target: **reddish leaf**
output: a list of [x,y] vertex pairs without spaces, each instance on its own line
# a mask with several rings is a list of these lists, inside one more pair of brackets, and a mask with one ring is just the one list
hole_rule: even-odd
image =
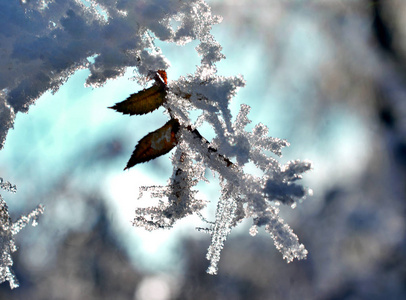
[[157,74],[162,82],[166,85],[167,85],[167,74],[165,70],[159,70],[158,69]]
[[140,140],[136,146],[134,151],[124,170],[128,169],[139,163],[146,162],[150,160],[165,154],[175,147],[178,142],[176,135],[177,135],[180,126],[178,120],[172,119],[163,126],[157,130],[148,134]]

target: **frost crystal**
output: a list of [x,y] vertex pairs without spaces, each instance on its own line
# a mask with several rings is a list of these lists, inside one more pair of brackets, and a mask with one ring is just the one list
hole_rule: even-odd
[[[218,76],[215,63],[225,57],[221,53],[221,48],[210,33],[211,26],[220,20],[216,17],[212,17],[209,7],[202,1],[193,1],[189,11],[177,15],[182,24],[175,35],[174,42],[183,43],[190,39],[198,39],[201,43],[195,48],[202,57],[201,62],[195,73],[167,83],[166,94],[163,104],[170,118],[179,124],[179,129],[176,134],[176,149],[172,156],[173,172],[167,186],[142,187],[140,198],[145,191],[151,192],[151,197],[160,199],[158,206],[137,209],[134,225],[150,230],[172,227],[176,221],[189,215],[196,214],[207,223],[207,228],[197,228],[211,235],[211,244],[208,249],[207,258],[210,262],[207,272],[211,274],[217,274],[220,254],[228,235],[235,226],[247,217],[254,222],[249,234],[256,235],[258,227],[264,227],[273,239],[276,247],[288,262],[306,257],[307,251],[290,228],[279,216],[279,210],[275,205],[284,204],[293,207],[310,192],[307,189],[295,183],[312,165],[308,162],[293,161],[281,166],[274,156],[280,156],[282,148],[289,145],[285,140],[269,137],[267,127],[262,124],[256,125],[252,131],[245,131],[246,125],[251,122],[248,118],[250,107],[244,103],[234,121],[229,106],[230,102],[238,89],[246,84],[241,76],[229,77]],[[208,181],[204,175],[208,169],[217,174],[221,185],[221,191],[214,220],[208,222],[200,211],[207,205],[204,201],[197,199],[195,187],[199,181]],[[215,137],[208,141],[198,130],[205,123],[209,124],[214,131]],[[252,162],[259,170],[262,176],[255,176],[246,172],[243,167]],[[190,111],[196,111],[200,113],[196,121],[191,122]]]
[[[0,149],[2,148],[8,131],[12,126],[17,112],[27,112],[30,106],[46,91],[56,92],[59,88],[75,71],[85,68],[91,70],[86,82],[88,86],[99,87],[108,80],[123,75],[128,67],[136,67],[140,83],[150,71],[169,68],[169,63],[155,43],[156,39],[181,45],[193,40],[201,40],[200,52],[203,64],[212,64],[222,58],[221,48],[209,33],[212,24],[220,23],[221,19],[211,14],[209,6],[201,0],[130,0],[75,0],[57,1],[53,0],[27,1],[0,1],[0,51],[1,55],[0,66]],[[170,24],[174,20],[181,24],[174,30]]]
[[[196,191],[192,189],[200,180],[208,181],[204,176],[205,169],[209,169],[217,173],[221,184],[221,195],[218,201],[215,220],[208,223],[208,227],[198,229],[211,234],[211,244],[208,249],[207,259],[211,262],[207,272],[211,274],[217,274],[221,250],[223,249],[226,238],[233,228],[245,218],[251,218],[254,222],[249,234],[255,235],[258,227],[264,227],[273,239],[276,247],[287,261],[291,262],[294,258],[306,259],[307,251],[290,228],[279,216],[279,209],[274,205],[285,204],[294,207],[299,199],[303,199],[310,191],[294,182],[312,167],[309,162],[293,161],[281,166],[274,157],[267,155],[268,151],[280,157],[282,148],[288,145],[286,141],[268,136],[268,128],[262,124],[256,125],[252,131],[246,131],[245,127],[250,121],[247,116],[251,107],[242,104],[234,123],[228,105],[237,88],[245,85],[241,77],[219,77],[213,67],[201,67],[194,74],[170,83],[168,90],[167,100],[164,105],[172,119],[179,120],[180,129],[177,135],[179,142],[172,157],[173,173],[167,187],[142,187],[143,191],[150,191],[152,196],[160,199],[158,207],[141,208],[137,210],[134,225],[143,227],[149,230],[172,227],[177,220],[194,213],[206,220],[199,211],[205,207],[205,203],[195,198]],[[215,136],[210,142],[202,136],[197,129],[206,121],[215,131]],[[251,161],[263,173],[260,177],[244,172],[244,166]],[[201,114],[193,125],[189,117],[190,110],[200,110]]]
[[[243,105],[234,121],[229,105],[238,88],[245,86],[242,76],[224,77],[217,74],[216,63],[224,58],[220,45],[210,32],[213,25],[221,21],[220,17],[212,15],[210,8],[203,0],[63,0],[21,1],[0,1],[0,27],[8,30],[0,30],[0,50],[2,57],[0,65],[0,148],[2,147],[8,130],[12,128],[16,113],[27,112],[29,107],[40,95],[49,90],[55,92],[77,69],[88,68],[90,73],[85,84],[97,87],[102,85],[108,80],[123,75],[127,67],[136,67],[139,83],[146,83],[151,72],[164,71],[170,64],[154,41],[159,40],[182,45],[194,40],[199,42],[196,50],[202,61],[194,73],[165,84],[164,89],[159,88],[159,101],[141,113],[154,110],[156,106],[163,105],[170,117],[168,131],[159,138],[161,131],[145,138],[143,148],[153,152],[146,160],[140,159],[137,152],[134,160],[128,167],[168,152],[177,145],[172,157],[173,171],[167,186],[143,187],[140,192],[150,192],[152,197],[160,199],[158,206],[137,209],[134,225],[143,227],[149,230],[172,227],[177,220],[192,214],[198,214],[204,221],[201,211],[207,204],[197,197],[196,185],[200,181],[207,181],[204,175],[207,168],[217,173],[221,184],[221,192],[214,221],[207,221],[207,228],[200,229],[212,235],[207,257],[210,261],[209,273],[216,274],[222,248],[230,230],[245,218],[252,218],[254,227],[249,233],[256,234],[256,228],[263,226],[273,237],[275,244],[287,261],[304,258],[307,252],[290,229],[278,215],[278,210],[274,205],[280,203],[294,207],[297,201],[304,198],[309,191],[296,183],[302,173],[310,169],[310,163],[293,161],[282,167],[274,156],[280,156],[282,148],[289,144],[284,140],[269,137],[267,127],[262,124],[256,125],[251,132],[244,129],[248,123],[249,105]],[[1,280],[8,280],[13,287],[17,284],[10,270],[12,263],[10,255],[15,249],[13,237],[24,225],[42,213],[41,207],[15,223],[11,223],[5,203],[1,198],[2,228],[1,245],[2,249]],[[207,140],[198,129],[206,122],[214,131],[214,138]],[[257,167],[261,176],[250,175],[244,169],[248,162]],[[195,122],[191,122],[190,113],[193,109],[201,114]],[[1,182],[1,188],[15,192],[15,186]],[[173,23],[180,24],[175,28],[171,27]]]
[[[37,226],[37,219],[44,210],[41,205],[26,216],[19,217],[21,218],[13,223],[9,215],[9,214],[7,205],[0,194],[0,251],[1,255],[0,262],[0,283],[8,281],[12,289],[19,286],[18,282],[11,268],[13,262],[11,254],[17,250],[14,239],[14,236],[31,221],[33,226]],[[8,181],[4,182],[2,178],[0,178],[0,188],[7,191],[16,192],[16,186],[9,183]]]

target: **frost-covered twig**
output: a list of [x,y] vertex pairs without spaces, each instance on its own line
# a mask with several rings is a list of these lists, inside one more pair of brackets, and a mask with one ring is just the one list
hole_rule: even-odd
[[[36,226],[38,216],[44,212],[44,207],[40,205],[29,214],[21,217],[18,221],[14,222],[10,218],[7,205],[3,198],[0,196],[0,256],[1,254],[0,263],[0,283],[8,281],[12,289],[18,287],[19,284],[11,268],[13,264],[11,254],[17,250],[14,239],[15,235],[30,222],[32,222],[32,226]],[[10,184],[7,180],[5,183],[1,177],[0,179],[0,187],[1,189],[15,193],[16,189],[15,185]]]
[[[254,234],[258,226],[264,226],[266,231],[273,237],[276,247],[289,263],[295,258],[302,259],[306,257],[307,251],[287,224],[278,216],[279,210],[274,204],[285,204],[294,207],[299,199],[303,199],[310,191],[295,183],[311,166],[310,162],[291,161],[281,166],[276,159],[266,153],[269,152],[280,157],[282,148],[289,144],[284,140],[269,137],[267,127],[260,123],[250,132],[245,130],[246,125],[250,122],[247,116],[250,109],[248,105],[242,105],[234,123],[228,108],[228,103],[235,91],[243,82],[240,77],[228,78],[220,77],[212,67],[199,68],[196,74],[168,84],[162,103],[176,126],[176,130],[168,131],[161,129],[150,134],[138,144],[131,159],[144,153],[151,153],[151,158],[155,158],[161,151],[150,140],[165,140],[169,143],[167,147],[168,151],[176,146],[176,150],[172,157],[173,173],[167,187],[141,187],[143,191],[150,191],[153,197],[160,199],[158,207],[138,208],[133,224],[150,230],[162,228],[171,228],[176,221],[191,214],[201,215],[200,211],[204,208],[206,203],[195,198],[196,191],[192,189],[201,180],[208,181],[204,176],[205,169],[209,169],[217,173],[221,184],[221,194],[218,203],[214,222],[208,222],[208,228],[202,230],[211,234],[211,243],[206,258],[211,261],[207,273],[216,274],[221,251],[227,236],[235,226],[245,218],[253,218],[253,227],[249,233]],[[204,122],[210,123],[217,136],[209,142],[197,129]],[[255,176],[245,172],[244,167],[250,161],[262,172],[262,176]],[[193,125],[188,116],[192,109],[201,109],[201,114]],[[143,162],[146,160],[142,157],[137,162]],[[147,147],[142,144],[148,142]],[[145,148],[145,152],[138,151]]]

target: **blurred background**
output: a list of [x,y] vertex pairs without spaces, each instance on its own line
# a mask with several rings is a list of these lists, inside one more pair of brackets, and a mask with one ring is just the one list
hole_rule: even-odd
[[[168,155],[126,171],[122,171],[137,141],[166,122],[162,109],[140,118],[123,116],[107,108],[142,88],[128,79],[134,75],[130,69],[125,76],[98,89],[84,88],[87,70],[78,71],[55,95],[44,94],[27,114],[17,114],[14,130],[9,131],[4,149],[0,153],[0,168],[3,178],[17,185],[17,194],[3,194],[14,219],[41,203],[47,207],[36,228],[28,227],[17,235],[18,250],[14,255],[14,268],[21,287],[11,292],[7,283],[0,285],[0,299],[134,299],[138,300],[207,299],[406,299],[406,293],[405,190],[406,170],[406,1],[400,0],[289,0],[210,0],[214,13],[224,16],[223,22],[212,30],[228,58],[217,65],[221,75],[243,74],[247,84],[232,102],[234,116],[242,103],[250,104],[252,125],[262,122],[267,125],[271,136],[287,139],[291,145],[283,151],[282,163],[294,159],[311,159],[314,169],[301,181],[315,192],[294,209],[282,209],[282,216],[291,226],[309,251],[308,260],[286,264],[265,231],[252,238],[248,233],[249,223],[244,223],[232,233],[226,242],[217,277],[205,274],[208,262],[205,258],[210,236],[196,231],[193,219],[178,223],[173,230],[152,233],[130,226],[137,205],[138,188],[143,185],[164,185],[172,172]],[[195,42],[183,47],[158,43],[171,63],[168,75],[170,80],[194,71],[199,59],[194,50]],[[217,184],[215,180],[202,186],[201,197],[214,202],[207,216],[212,212],[217,196]]]

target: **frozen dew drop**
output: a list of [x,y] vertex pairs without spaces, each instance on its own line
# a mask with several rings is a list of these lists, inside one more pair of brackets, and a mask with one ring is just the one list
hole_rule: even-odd
[[252,236],[256,236],[257,232],[258,234],[258,229],[256,225],[253,225],[249,230],[249,234]]

